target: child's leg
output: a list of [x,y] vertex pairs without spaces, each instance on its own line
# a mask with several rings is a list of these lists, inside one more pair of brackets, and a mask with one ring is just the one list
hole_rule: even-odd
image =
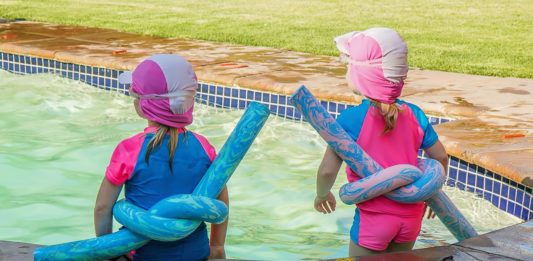
[[350,239],[349,250],[349,255],[350,257],[361,256],[365,256],[375,254],[382,253],[382,251],[376,251],[362,247],[356,244],[351,240]]
[[390,252],[407,251],[412,250],[415,244],[415,242],[399,243],[391,242],[388,247],[386,251],[386,252]]

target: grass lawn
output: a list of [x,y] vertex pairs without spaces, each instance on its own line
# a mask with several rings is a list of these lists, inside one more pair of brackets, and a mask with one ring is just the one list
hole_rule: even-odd
[[209,0],[191,0],[169,1],[162,0],[140,1],[133,0],[109,1],[98,0],[86,1],[47,0],[39,1],[19,1],[1,0],[0,5],[0,17],[15,18],[56,23],[116,29],[121,31],[168,37],[200,39],[248,45],[267,46],[318,54],[338,55],[331,38],[346,32],[376,26],[384,26],[396,29],[406,40],[410,49],[410,66],[426,69],[458,72],[471,74],[533,78],[533,0],[485,0],[481,1],[461,0],[451,1],[427,0],[405,1],[394,0],[376,1],[367,0],[353,1],[298,1],[274,0],[268,1],[246,0],[221,1]]

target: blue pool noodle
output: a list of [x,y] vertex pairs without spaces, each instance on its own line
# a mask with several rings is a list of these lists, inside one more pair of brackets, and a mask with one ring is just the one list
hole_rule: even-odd
[[[223,203],[213,200],[218,196],[248,150],[269,116],[269,109],[264,105],[252,101],[215,159],[190,197],[186,195],[180,195],[167,198],[158,203],[148,211],[141,210],[122,200],[116,203],[113,211],[122,220],[136,221],[141,228],[145,224],[147,230],[156,237],[168,240],[177,240],[187,236],[196,229],[202,220],[210,221],[218,223],[224,220],[227,209]],[[81,260],[85,261],[109,259],[129,252],[146,244],[151,239],[125,228],[114,233],[90,239],[39,248],[34,251],[34,260]],[[200,211],[191,208],[175,214],[176,205],[185,206],[191,206],[198,203]],[[194,220],[182,219],[177,219],[182,213],[199,219]],[[158,224],[149,222],[155,216],[159,217],[158,222],[162,220],[163,226],[158,228]],[[174,235],[169,237],[167,229],[171,229]],[[139,213],[143,214],[142,218],[136,219]],[[205,209],[209,210],[211,215],[206,215]],[[136,225],[135,229],[139,229]]]
[[383,195],[393,200],[404,203],[414,203],[423,201],[428,199],[440,190],[445,180],[444,169],[441,163],[432,159],[419,160],[419,168],[408,164],[400,164],[389,167],[357,181],[345,184],[340,188],[339,193],[340,199],[347,204],[355,204],[363,202],[379,196]]
[[[345,131],[306,88],[302,86],[292,95],[290,99],[292,103],[302,114],[305,118],[326,141],[331,148],[346,162],[348,166],[365,177],[382,170],[383,168],[369,157],[351,138]],[[427,203],[457,240],[461,241],[478,235],[476,231],[445,194],[440,189],[435,195],[425,201]],[[399,201],[399,198],[394,199]]]

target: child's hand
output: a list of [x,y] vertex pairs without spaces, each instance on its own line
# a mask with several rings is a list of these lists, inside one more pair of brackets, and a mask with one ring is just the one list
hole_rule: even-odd
[[336,205],[336,200],[334,196],[331,192],[327,192],[329,193],[323,198],[321,198],[317,195],[314,201],[314,207],[317,211],[322,213],[325,214],[335,211]]
[[208,258],[211,259],[225,259],[226,257],[224,246],[210,246],[210,254]]
[[427,219],[434,219],[436,215],[436,213],[434,213],[432,209],[426,205],[425,206],[425,213],[427,213]]

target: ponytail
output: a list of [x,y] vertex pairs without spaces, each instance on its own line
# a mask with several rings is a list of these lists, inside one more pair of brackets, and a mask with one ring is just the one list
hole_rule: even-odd
[[178,143],[178,130],[175,128],[160,124],[157,131],[148,143],[148,147],[145,156],[145,161],[149,164],[149,156],[153,150],[161,144],[166,134],[169,133],[170,139],[168,143],[169,157],[169,164],[171,172],[172,170],[172,166],[174,154]]
[[378,107],[385,121],[385,127],[383,131],[383,133],[387,133],[394,129],[398,116],[398,115],[401,110],[397,104],[396,103],[388,104],[373,100],[372,99],[372,103]]

